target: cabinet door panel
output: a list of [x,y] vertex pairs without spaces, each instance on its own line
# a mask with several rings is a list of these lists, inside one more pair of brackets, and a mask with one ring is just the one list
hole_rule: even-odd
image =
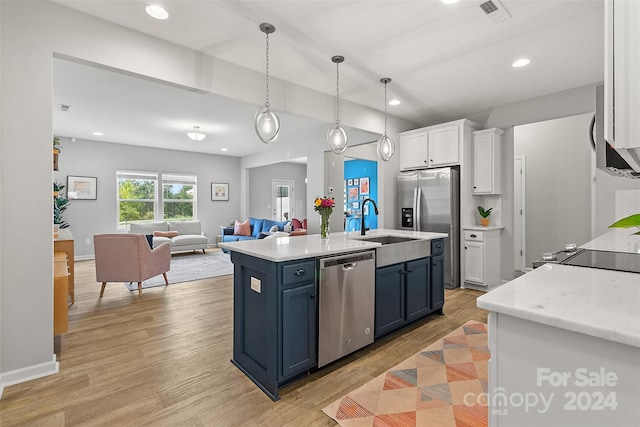
[[465,241],[465,281],[473,282],[475,283],[484,284],[484,242]]
[[424,316],[430,312],[430,297],[429,288],[430,268],[429,257],[417,260],[406,263],[406,320],[409,322]]
[[429,132],[429,162],[430,166],[435,166],[456,164],[460,163],[459,155],[460,133],[460,129],[457,125],[449,128],[437,129]]
[[404,170],[405,169],[424,167],[428,166],[427,152],[428,150],[428,137],[426,132],[424,133],[411,135],[401,136],[399,149],[400,153],[400,168]]
[[474,184],[473,189],[473,193],[491,193],[493,190],[492,175],[493,167],[492,160],[493,154],[491,136],[490,134],[483,135],[474,137],[473,156],[474,160],[473,167]]
[[285,379],[312,367],[316,362],[316,294],[315,283],[312,282],[298,287],[282,290],[282,356],[281,379]]
[[430,270],[431,278],[431,307],[433,311],[440,308],[444,305],[444,255],[431,256],[431,272]]
[[390,266],[377,269],[376,274],[375,317],[375,338],[386,334],[398,328],[404,324],[405,301],[404,282],[404,264],[395,264]]

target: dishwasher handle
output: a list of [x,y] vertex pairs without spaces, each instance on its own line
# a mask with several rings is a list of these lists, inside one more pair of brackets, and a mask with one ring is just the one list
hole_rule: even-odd
[[319,260],[320,268],[324,268],[336,266],[342,266],[344,270],[349,270],[355,268],[358,264],[359,261],[375,260],[375,251],[368,251],[364,252],[339,256],[321,259]]

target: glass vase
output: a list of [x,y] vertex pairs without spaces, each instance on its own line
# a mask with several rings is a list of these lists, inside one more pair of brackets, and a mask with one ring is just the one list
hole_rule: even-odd
[[328,218],[323,217],[321,221],[321,226],[320,233],[321,239],[328,239],[330,231],[329,230],[329,222]]

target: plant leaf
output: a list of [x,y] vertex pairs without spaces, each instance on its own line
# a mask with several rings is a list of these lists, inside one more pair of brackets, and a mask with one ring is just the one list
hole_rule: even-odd
[[[610,225],[609,228],[623,228],[636,227],[640,227],[640,214],[636,214],[623,218]],[[634,233],[637,234],[639,233]]]

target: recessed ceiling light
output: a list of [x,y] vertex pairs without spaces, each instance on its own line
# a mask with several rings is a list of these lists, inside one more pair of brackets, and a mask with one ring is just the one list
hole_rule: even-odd
[[159,20],[164,20],[168,19],[169,15],[166,9],[165,10],[162,6],[156,5],[148,5],[145,9],[146,13],[152,17]]
[[228,151],[228,148],[221,148],[221,151],[226,152]]
[[460,0],[440,0],[443,2],[441,3],[448,4],[453,4],[458,2]]
[[531,61],[527,58],[521,58],[519,59],[518,59],[512,63],[512,67],[517,68],[523,67],[529,65]]
[[104,134],[102,132],[98,131],[94,131],[93,134],[95,136],[103,136]]
[[400,104],[401,103],[400,100],[396,99],[391,99],[393,100],[390,100],[388,104],[391,106],[396,106]]

